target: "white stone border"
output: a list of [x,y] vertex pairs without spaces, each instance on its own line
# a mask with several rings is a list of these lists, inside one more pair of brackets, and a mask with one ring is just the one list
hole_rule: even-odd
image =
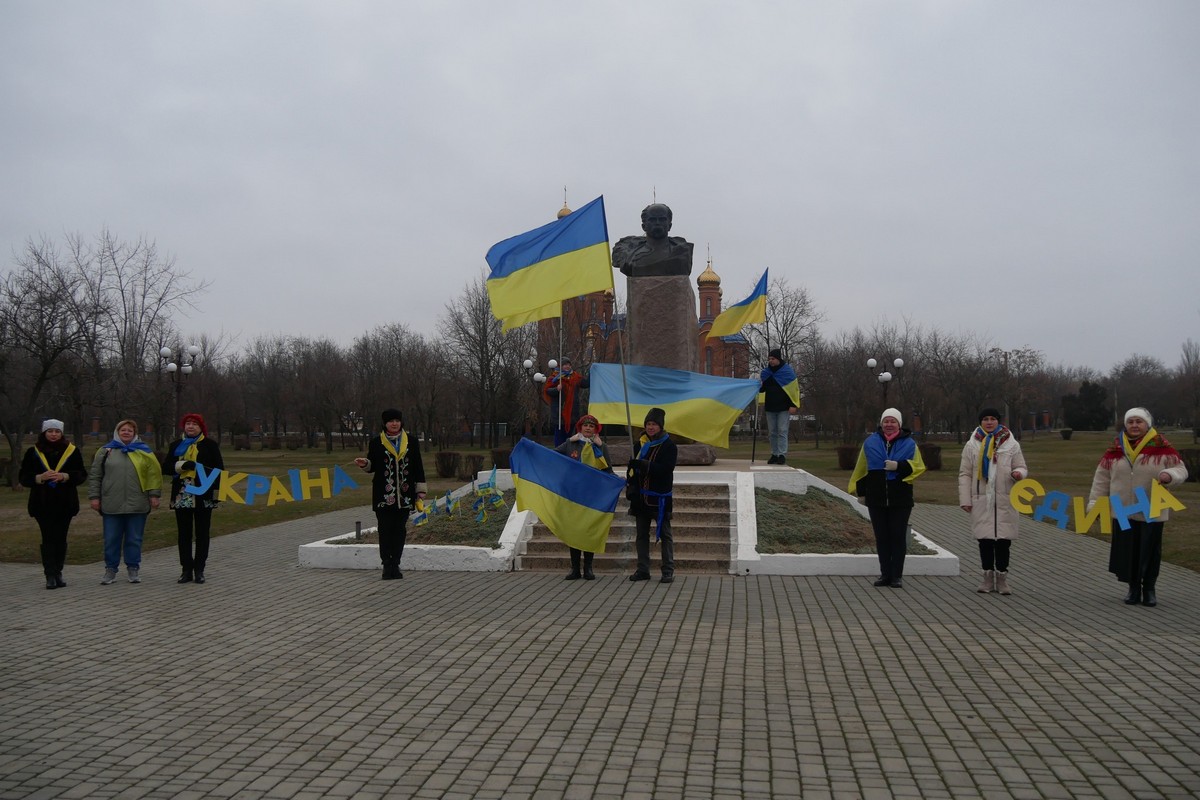
[[[730,523],[737,536],[731,542],[730,575],[845,576],[869,576],[878,574],[878,558],[874,555],[842,554],[758,554],[755,487],[804,494],[811,485],[845,501],[864,518],[870,518],[866,509],[850,494],[803,470],[785,467],[752,466],[749,471],[677,470],[674,482],[687,485],[725,484],[731,495]],[[537,516],[530,511],[518,512],[513,508],[496,548],[426,545],[407,545],[402,563],[405,569],[432,571],[510,571],[518,568]],[[381,569],[377,545],[326,544],[329,539],[346,539],[355,536],[352,532],[299,546],[300,567],[351,569]],[[915,531],[913,535],[920,544],[936,552],[932,555],[907,556],[905,563],[905,575],[958,576],[960,569],[958,557]],[[502,491],[514,488],[510,471],[497,471],[497,488]],[[455,500],[474,493],[474,486],[465,486],[451,493]],[[479,472],[478,481],[487,480],[491,471]]]

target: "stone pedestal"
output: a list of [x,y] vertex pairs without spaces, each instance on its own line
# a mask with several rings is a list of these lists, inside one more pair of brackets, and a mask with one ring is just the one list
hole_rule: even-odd
[[627,280],[629,343],[628,363],[637,365],[667,368],[695,372],[699,371],[697,304],[696,297],[689,275],[670,275],[666,276],[632,277]]
[[[691,444],[677,444],[678,453],[677,466],[705,466],[713,464],[718,456],[715,448],[706,444],[693,443]],[[627,437],[614,438],[607,441],[610,461],[617,475],[621,477],[625,476],[624,468],[633,456]]]

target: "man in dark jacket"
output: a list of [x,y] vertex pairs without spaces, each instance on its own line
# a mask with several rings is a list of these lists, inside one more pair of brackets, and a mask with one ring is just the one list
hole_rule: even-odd
[[656,536],[661,542],[661,583],[672,583],[674,570],[673,541],[671,527],[673,474],[677,461],[677,447],[665,430],[665,410],[653,407],[647,414],[637,456],[630,463],[627,477],[630,506],[629,513],[636,518],[637,571],[628,578],[632,581],[650,580],[649,531],[652,519],[656,525]]

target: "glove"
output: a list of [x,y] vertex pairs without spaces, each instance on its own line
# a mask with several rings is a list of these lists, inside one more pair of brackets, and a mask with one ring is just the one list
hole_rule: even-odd
[[176,474],[191,470],[195,470],[195,462],[193,461],[181,460],[176,462],[175,467]]
[[898,462],[894,460],[885,460],[884,465],[884,469],[887,471],[896,471],[898,468]]

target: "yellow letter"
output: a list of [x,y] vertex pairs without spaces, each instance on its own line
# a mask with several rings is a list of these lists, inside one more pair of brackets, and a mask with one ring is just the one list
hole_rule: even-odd
[[1151,498],[1151,505],[1149,518],[1157,520],[1164,508],[1174,511],[1179,511],[1184,510],[1185,506],[1164,486],[1156,481],[1152,483]]
[[1098,518],[1100,522],[1100,533],[1107,534],[1112,534],[1112,525],[1111,508],[1108,497],[1098,497],[1090,514],[1086,510],[1086,499],[1081,497],[1073,497],[1075,532],[1080,533],[1086,533]]
[[284,486],[277,476],[272,476],[271,481],[270,490],[268,496],[267,505],[272,506],[278,501],[292,502],[293,498]]
[[1033,508],[1030,501],[1037,497],[1045,496],[1045,490],[1039,482],[1030,478],[1025,478],[1015,483],[1010,492],[1010,503],[1020,513],[1028,515],[1033,513]]
[[244,498],[234,491],[234,485],[239,482],[247,478],[247,474],[238,472],[226,472],[220,484],[218,495],[218,500],[223,502],[227,501],[242,504],[246,502]]

